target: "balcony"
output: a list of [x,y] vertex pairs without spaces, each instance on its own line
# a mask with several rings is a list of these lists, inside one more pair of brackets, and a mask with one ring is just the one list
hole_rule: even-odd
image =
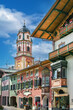
[[72,42],[68,44],[63,47],[56,50],[50,53],[49,54],[49,58],[51,61],[55,61],[55,60],[59,59],[63,58],[62,59],[66,56],[71,55],[69,54],[73,55],[73,42]]
[[65,27],[61,27],[60,32],[60,37],[62,37],[73,31],[73,20],[72,22],[68,24],[67,23]]
[[58,88],[63,87],[67,87],[67,79],[54,79],[56,80],[52,80],[52,88]]

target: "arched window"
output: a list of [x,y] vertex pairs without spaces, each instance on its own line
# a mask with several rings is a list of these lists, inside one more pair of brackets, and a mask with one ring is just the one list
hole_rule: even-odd
[[19,39],[21,39],[21,35],[19,35]]
[[21,47],[19,45],[18,50],[19,51],[21,51]]
[[27,47],[27,51],[29,52],[30,51],[30,47],[28,45]]

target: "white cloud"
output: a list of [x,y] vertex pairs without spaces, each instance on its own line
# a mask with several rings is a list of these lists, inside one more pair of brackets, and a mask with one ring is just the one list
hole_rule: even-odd
[[42,60],[48,59],[48,53],[52,51],[52,45],[49,41],[48,43],[43,41],[38,44],[34,44],[32,48],[33,52],[33,56],[34,56],[36,60],[39,60],[39,57],[41,61]]
[[[27,15],[26,13],[19,12],[13,9],[13,10],[6,8],[5,7],[1,5],[0,8],[0,37],[4,37],[9,39],[5,41],[4,40],[4,44],[12,46],[11,47],[10,52],[11,56],[15,57],[16,55],[16,41],[14,41],[12,42],[10,38],[11,35],[13,34],[17,34],[18,30],[21,28],[22,28],[24,20],[25,20],[27,27],[31,30],[29,31],[33,31],[36,27],[39,22],[40,22],[44,15],[40,14]],[[48,59],[48,54],[52,49],[52,44],[48,42],[49,43],[42,41],[39,43],[35,44],[35,42],[37,41],[33,39],[35,38],[31,38],[34,40],[32,41],[36,41],[33,43],[32,51],[33,49],[33,58],[34,56],[37,61],[40,57],[42,61],[43,60]]]
[[12,46],[11,47],[10,52],[12,57],[15,57],[16,55],[16,41],[13,41],[13,42],[9,40],[7,40],[3,42],[4,44]]
[[22,28],[24,20],[25,20],[27,26],[31,31],[35,28],[37,24],[41,19],[43,16],[44,15],[38,14],[28,15],[25,13],[19,12],[13,9],[12,10],[8,8],[6,8],[2,5],[0,5],[0,37],[8,37],[6,38],[10,37],[11,32],[13,35],[13,33],[17,33],[20,28]]

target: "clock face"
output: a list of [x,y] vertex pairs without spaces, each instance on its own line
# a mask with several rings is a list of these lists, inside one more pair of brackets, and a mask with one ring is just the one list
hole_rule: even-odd
[[16,65],[19,67],[20,67],[20,64]]

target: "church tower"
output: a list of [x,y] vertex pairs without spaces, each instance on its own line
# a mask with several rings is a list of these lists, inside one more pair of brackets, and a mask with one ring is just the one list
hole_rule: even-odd
[[15,59],[15,69],[22,69],[27,67],[33,65],[34,59],[32,56],[32,40],[30,36],[30,32],[28,28],[27,29],[24,22],[24,25],[22,29],[20,29],[17,35],[18,36],[17,40],[16,44],[17,42],[17,53]]

